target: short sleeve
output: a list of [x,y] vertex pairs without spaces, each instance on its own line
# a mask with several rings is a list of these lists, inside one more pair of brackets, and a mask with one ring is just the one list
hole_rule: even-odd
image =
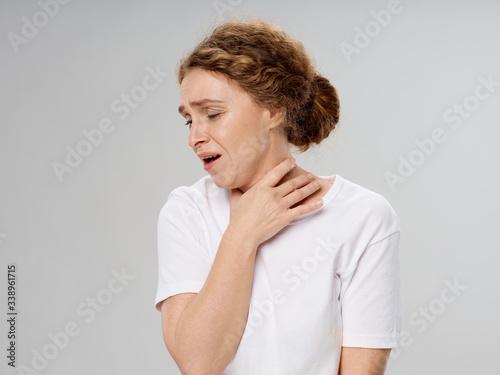
[[174,190],[168,198],[159,215],[157,230],[158,262],[158,285],[155,303],[155,308],[160,311],[161,302],[171,296],[182,293],[197,293],[201,290],[211,267],[211,261],[204,236],[205,231],[199,210],[195,203]]
[[384,238],[368,245],[361,255],[354,269],[340,278],[341,284],[340,302],[343,325],[343,346],[350,347],[383,348],[396,348],[401,346],[402,336],[402,303],[401,299],[399,245],[401,231],[397,230]]

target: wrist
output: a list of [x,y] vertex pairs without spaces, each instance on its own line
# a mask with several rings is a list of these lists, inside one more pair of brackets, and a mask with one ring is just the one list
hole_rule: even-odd
[[259,244],[255,236],[247,231],[229,224],[224,234],[224,238],[234,246],[241,248],[243,252],[250,253],[256,253]]

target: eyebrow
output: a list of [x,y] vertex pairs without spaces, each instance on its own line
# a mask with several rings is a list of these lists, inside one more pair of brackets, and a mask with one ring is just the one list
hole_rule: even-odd
[[[190,105],[194,107],[200,107],[208,103],[221,103],[224,101],[213,99],[204,99],[202,100],[190,102]],[[181,105],[178,109],[178,112],[182,115],[185,109],[185,107]]]

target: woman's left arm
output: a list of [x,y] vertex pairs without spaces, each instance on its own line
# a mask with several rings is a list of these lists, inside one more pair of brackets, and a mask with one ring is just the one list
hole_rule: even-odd
[[342,347],[339,371],[338,375],[383,375],[386,369],[391,349],[377,349],[369,348],[347,347]]

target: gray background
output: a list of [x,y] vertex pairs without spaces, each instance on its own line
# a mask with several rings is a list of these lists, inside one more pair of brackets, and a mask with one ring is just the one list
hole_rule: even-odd
[[[0,248],[1,374],[18,374],[6,365],[7,329],[7,264],[18,264],[17,364],[32,367],[33,350],[54,355],[39,374],[179,374],[162,341],[160,315],[153,307],[157,281],[156,224],[159,211],[173,187],[191,184],[206,174],[187,143],[188,130],[177,113],[178,93],[174,72],[177,61],[221,18],[244,13],[258,15],[278,25],[302,41],[316,60],[318,69],[338,88],[343,112],[339,128],[326,142],[305,154],[296,154],[300,166],[320,175],[337,174],[386,196],[399,215],[402,229],[401,252],[403,278],[405,347],[391,356],[388,374],[500,374],[500,365],[497,359],[500,307],[498,300],[499,202],[496,191],[500,178],[492,163],[499,158],[500,87],[493,87],[487,99],[472,98],[482,76],[500,82],[500,1],[400,1],[399,12],[377,33],[373,12],[389,8],[387,1],[155,1],[72,1],[64,5],[15,52],[8,33],[22,35],[23,17],[30,21],[42,8],[36,1],[0,1],[0,57],[1,149]],[[52,164],[65,162],[68,147],[75,149],[86,138],[81,131],[94,129],[107,117],[115,128],[59,182]],[[111,109],[111,103],[140,86],[148,67],[170,73],[123,119]],[[73,321],[80,332],[55,353],[50,351],[50,335],[63,331]],[[342,51],[342,43],[353,45],[357,28],[372,30],[369,44],[348,58]],[[428,138],[440,127],[447,138],[421,159],[415,141]],[[411,156],[418,165],[391,189],[385,177],[386,172],[398,173],[399,164]],[[442,116],[464,101],[469,109],[458,129]],[[131,276],[120,292],[110,293],[108,284],[114,280],[113,270]],[[105,304],[94,308],[95,318],[87,323],[88,298],[97,297]],[[217,11],[217,3],[226,4],[224,15]],[[463,286],[452,291],[448,285],[455,283]],[[44,23],[43,15],[37,15],[39,25]]]

